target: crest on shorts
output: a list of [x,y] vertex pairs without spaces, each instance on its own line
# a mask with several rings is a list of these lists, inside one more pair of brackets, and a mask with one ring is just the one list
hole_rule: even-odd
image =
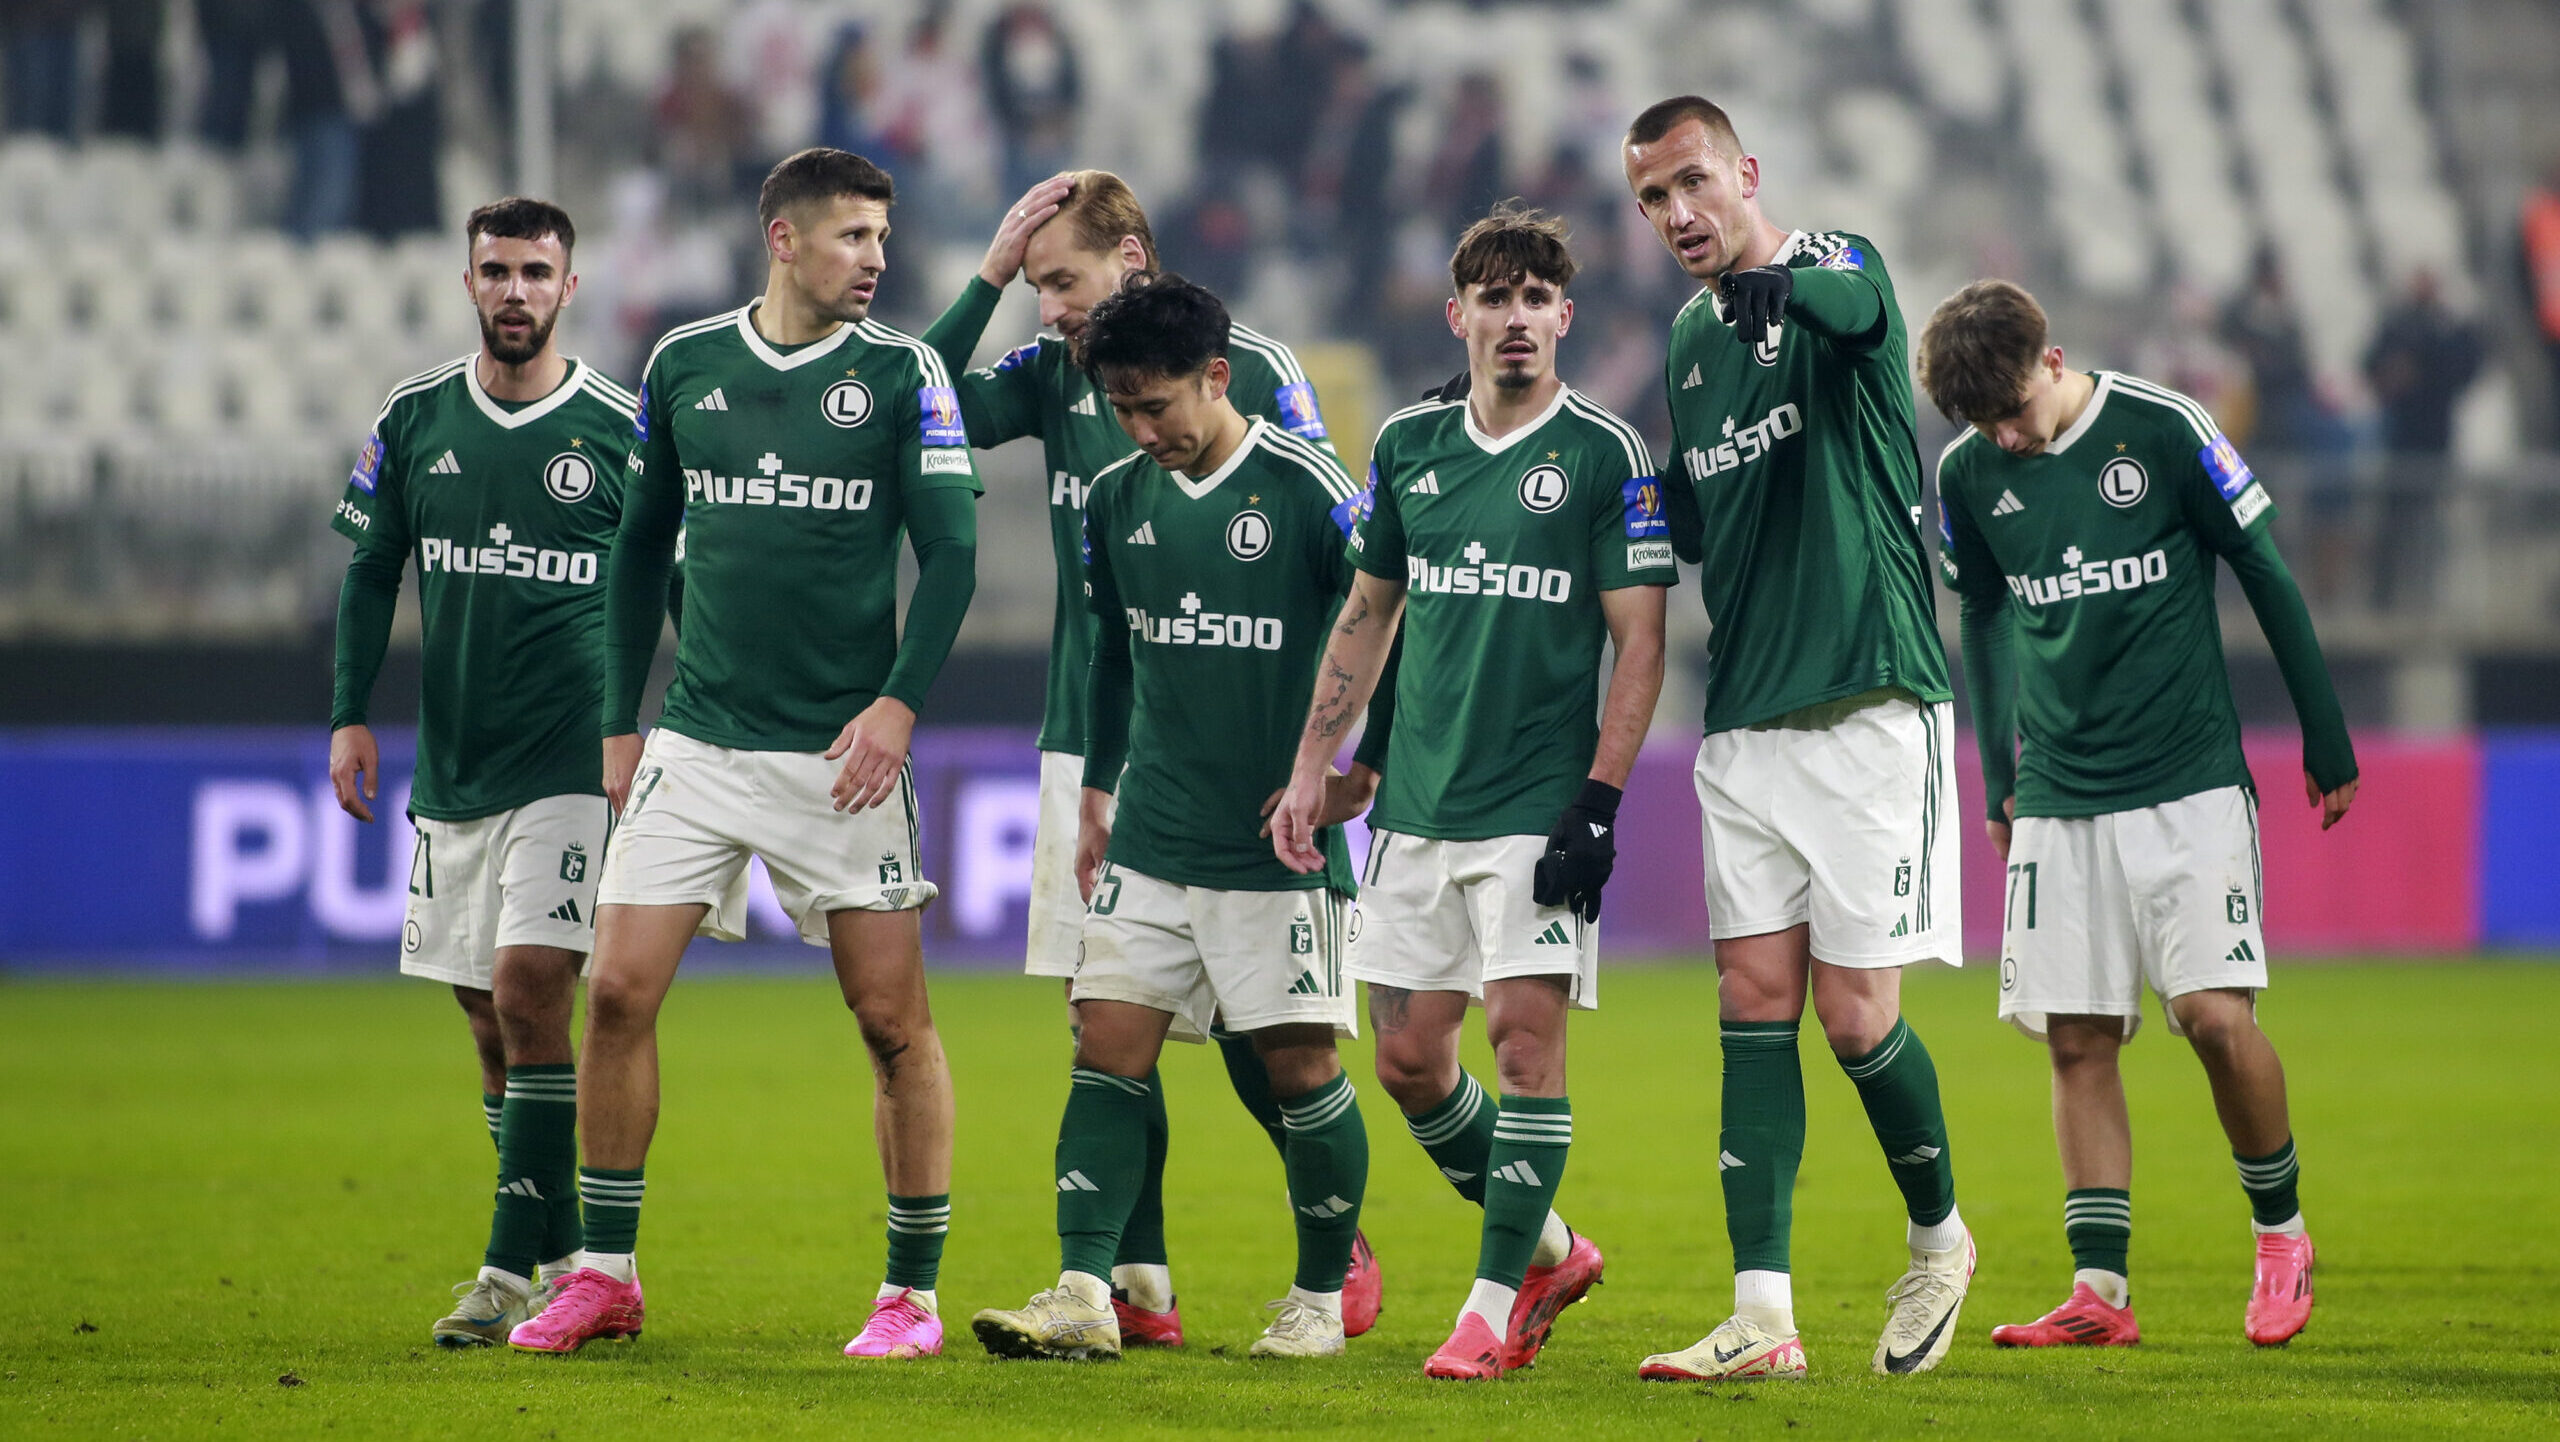
[[897,884],[904,881],[902,860],[893,852],[882,852],[878,868],[879,882],[885,886]]
[[1893,894],[1898,897],[1906,897],[1910,894],[1911,874],[1911,863],[1907,857],[1900,860],[1895,867],[1893,882]]
[[2250,919],[2249,899],[2241,889],[2235,886],[2230,888],[2226,896],[2226,915],[2229,922],[2235,925],[2246,925]]
[[1292,921],[1290,927],[1290,950],[1293,955],[1308,955],[1314,951],[1313,927],[1309,919],[1299,918]]
[[405,953],[414,954],[421,949],[423,942],[423,933],[419,922],[414,918],[409,918],[404,923],[402,937],[402,948]]
[[584,880],[587,870],[588,859],[581,843],[574,842],[562,852],[559,871],[560,879],[572,882],[580,882]]

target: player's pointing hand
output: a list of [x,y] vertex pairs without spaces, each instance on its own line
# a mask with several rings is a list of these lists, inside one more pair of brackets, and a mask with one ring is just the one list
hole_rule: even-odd
[[842,759],[844,763],[830,791],[835,810],[851,812],[865,810],[883,803],[895,792],[907,757],[916,715],[905,703],[884,695],[849,722],[824,757],[830,760]]
[[1745,345],[1758,346],[1779,323],[1792,291],[1793,271],[1782,265],[1768,265],[1727,273],[1719,289],[1737,336]]

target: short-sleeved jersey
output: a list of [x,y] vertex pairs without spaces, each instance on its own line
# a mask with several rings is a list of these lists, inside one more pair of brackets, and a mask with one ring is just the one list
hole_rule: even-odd
[[2145,807],[2215,788],[2251,785],[2225,665],[2214,593],[2215,558],[2253,545],[2275,512],[2268,494],[2201,406],[2185,396],[2130,376],[2100,371],[2089,402],[2073,426],[2034,456],[2013,456],[1968,428],[1944,451],[1939,464],[1944,571],[1953,589],[1982,601],[2006,597],[2014,618],[2018,716],[2023,742],[2015,792],[2019,816],[2077,817]]
[[424,373],[396,386],[378,415],[331,523],[359,547],[415,563],[422,623],[421,707],[410,812],[453,822],[484,817],[554,795],[603,794],[593,719],[600,678],[605,564],[622,509],[622,459],[637,402],[628,392],[575,358],[562,384],[541,400],[515,406],[492,399],[477,380],[475,353]]
[[1883,302],[1882,334],[1850,344],[1787,321],[1756,348],[1740,343],[1711,286],[1679,312],[1669,340],[1666,371],[1677,471],[1695,491],[1705,527],[1701,593],[1710,620],[1704,729],[1710,733],[1756,724],[1807,706],[1891,685],[1933,702],[1951,697],[1920,537],[1922,503],[1904,325],[1887,273],[1871,242],[1855,235],[1791,233],[1775,263],[1855,272],[1875,284]]
[[939,358],[918,340],[871,320],[844,324],[817,341],[785,350],[768,343],[753,327],[756,304],[670,331],[649,359],[629,462],[631,488],[660,487],[683,496],[684,608],[674,672],[660,724],[710,744],[753,750],[819,751],[880,693],[896,655],[898,562],[909,495],[935,488],[979,489],[958,402]]
[[1464,401],[1427,403],[1392,415],[1381,430],[1349,545],[1358,568],[1407,586],[1394,726],[1372,825],[1442,840],[1548,833],[1587,777],[1598,740],[1598,668],[1608,633],[1599,593],[1628,586],[1673,584],[1677,574],[1660,493],[1646,448],[1633,427],[1566,387],[1540,418],[1496,440],[1480,431]]
[[[964,373],[958,383],[963,416],[975,445],[990,446],[1033,435],[1042,440],[1056,581],[1052,639],[1043,721],[1036,745],[1043,750],[1082,755],[1087,685],[1095,618],[1084,593],[1080,556],[1083,505],[1094,476],[1135,450],[1108,403],[1057,337],[1044,337],[1009,352],[992,365]],[[1331,446],[1314,389],[1287,346],[1238,324],[1231,332],[1229,400],[1247,417],[1263,417],[1330,452]]]
[[1109,858],[1142,873],[1182,884],[1232,890],[1353,889],[1353,870],[1338,830],[1319,835],[1327,867],[1302,877],[1279,863],[1263,830],[1263,801],[1287,784],[1313,691],[1317,665],[1352,578],[1342,531],[1358,490],[1331,453],[1257,417],[1234,454],[1211,475],[1194,480],[1136,453],[1096,475],[1084,510],[1091,603],[1098,624],[1128,627],[1134,684],[1126,770],[1122,778]]

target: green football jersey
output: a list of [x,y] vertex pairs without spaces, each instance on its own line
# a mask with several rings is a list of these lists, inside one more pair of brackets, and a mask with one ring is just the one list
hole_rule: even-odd
[[[659,724],[707,743],[751,750],[821,751],[878,695],[896,657],[899,554],[909,495],[936,488],[979,489],[958,404],[939,358],[918,340],[874,321],[843,324],[820,340],[783,350],[764,340],[750,319],[758,303],[670,331],[653,352],[644,377],[628,485],[683,497],[684,597],[675,671]],[[639,697],[609,697],[608,725],[627,728]],[[642,638],[612,634],[609,645],[645,650],[655,632]]]
[[1338,829],[1321,833],[1327,867],[1302,877],[1279,862],[1263,829],[1262,804],[1289,779],[1324,646],[1352,578],[1342,530],[1359,493],[1332,453],[1257,417],[1233,455],[1210,475],[1194,481],[1137,452],[1097,473],[1086,501],[1084,563],[1096,623],[1128,629],[1133,675],[1127,759],[1108,856],[1113,862],[1173,883],[1230,890],[1353,889],[1353,869]]
[[1598,672],[1608,633],[1599,592],[1638,585],[1672,585],[1677,573],[1658,483],[1641,436],[1598,404],[1565,387],[1541,418],[1496,440],[1483,434],[1464,401],[1427,403],[1395,414],[1382,427],[1349,545],[1358,568],[1407,586],[1394,726],[1371,824],[1401,833],[1447,840],[1547,834],[1588,776],[1598,740]]
[[1904,325],[1886,270],[1871,243],[1856,235],[1791,233],[1776,262],[1793,268],[1819,267],[1864,276],[1880,293],[1883,320],[1875,334],[1847,339],[1825,338],[1791,317],[1755,349],[1739,342],[1711,286],[1678,314],[1668,346],[1666,376],[1680,480],[1693,488],[1704,524],[1701,593],[1710,620],[1704,729],[1708,734],[1759,723],[1808,706],[1891,685],[1934,703],[1952,695],[1920,538],[1922,503]]
[[603,568],[620,516],[623,481],[620,463],[637,403],[629,393],[575,358],[562,384],[541,400],[517,406],[491,399],[476,378],[476,352],[400,383],[378,415],[331,523],[359,547],[415,563],[422,627],[421,703],[410,811],[432,820],[469,821],[555,795],[603,794],[593,722],[605,598]]
[[[958,385],[962,414],[973,443],[986,448],[1029,435],[1040,437],[1044,453],[1056,587],[1044,716],[1036,745],[1043,750],[1082,755],[1087,691],[1095,616],[1085,596],[1081,558],[1083,508],[1094,476],[1135,450],[1106,399],[1071,359],[1065,341],[1045,336],[1007,353],[990,366],[964,373]],[[1287,346],[1238,324],[1231,333],[1229,400],[1248,417],[1264,417],[1329,451],[1331,446],[1313,388]]]
[[2225,665],[2215,598],[2216,557],[2250,547],[2276,513],[2270,497],[2200,405],[2182,395],[2129,376],[2100,371],[2089,403],[2073,426],[2034,456],[2012,456],[1968,427],[1945,451],[1939,465],[1944,570],[1952,588],[1981,600],[2006,595],[2015,630],[2018,723],[2023,739],[2015,792],[2019,816],[2076,817],[2146,807],[2213,788],[2251,785]]

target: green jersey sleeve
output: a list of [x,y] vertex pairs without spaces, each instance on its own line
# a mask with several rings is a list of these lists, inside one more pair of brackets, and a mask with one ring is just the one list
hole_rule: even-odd
[[977,494],[983,491],[974,469],[969,436],[956,390],[949,382],[938,358],[928,352],[918,352],[918,384],[914,387],[912,404],[902,408],[897,419],[901,487],[909,494],[928,489],[959,488]]
[[1612,418],[1593,423],[1605,429],[1593,442],[1594,468],[1606,481],[1584,492],[1590,520],[1590,563],[1598,588],[1605,591],[1644,585],[1672,585],[1677,579],[1662,488],[1641,437]]
[[402,465],[392,448],[398,438],[396,408],[386,405],[368,435],[331,519],[332,528],[356,543],[360,550],[369,547],[385,549],[395,555],[404,555],[410,545],[409,522],[404,502],[405,482]]
[[2216,553],[2228,558],[2253,547],[2256,537],[2266,534],[2276,510],[2269,495],[2227,437],[2216,431],[2196,449],[2192,463],[2179,466],[2174,477],[2184,514],[2207,546]]
[[1368,472],[1367,484],[1355,504],[1346,544],[1350,560],[1359,570],[1401,583],[1407,579],[1405,532],[1391,490],[1380,478],[1393,474],[1390,444],[1392,429],[1382,432]]
[[633,445],[625,460],[620,519],[608,562],[602,734],[608,737],[636,733],[639,707],[664,617],[678,534],[684,519],[683,477],[660,375],[645,375],[634,420]]

